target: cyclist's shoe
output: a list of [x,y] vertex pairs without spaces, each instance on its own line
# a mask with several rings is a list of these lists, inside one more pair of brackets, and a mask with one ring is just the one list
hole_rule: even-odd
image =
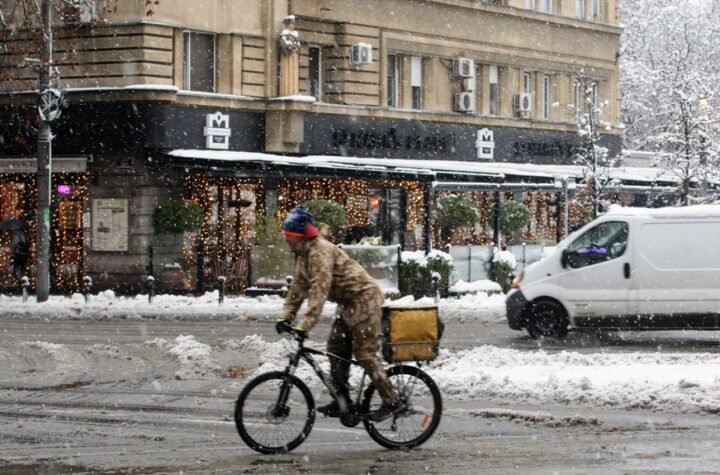
[[350,403],[347,399],[343,399],[342,404],[336,400],[334,400],[328,404],[321,406],[317,407],[317,412],[321,413],[327,417],[340,417],[344,413],[350,408]]
[[376,422],[384,420],[396,414],[405,409],[407,406],[399,400],[392,404],[383,403],[378,409],[367,414],[367,418],[368,420]]

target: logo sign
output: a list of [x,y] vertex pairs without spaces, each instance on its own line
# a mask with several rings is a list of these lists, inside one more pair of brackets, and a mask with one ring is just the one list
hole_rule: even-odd
[[204,134],[206,137],[206,148],[212,149],[229,150],[229,139],[231,135],[231,130],[229,126],[229,116],[218,112],[214,114],[208,114],[206,117],[206,125],[204,128]]
[[494,160],[494,147],[495,149],[494,135],[493,131],[487,128],[478,130],[476,143],[477,153],[477,159]]

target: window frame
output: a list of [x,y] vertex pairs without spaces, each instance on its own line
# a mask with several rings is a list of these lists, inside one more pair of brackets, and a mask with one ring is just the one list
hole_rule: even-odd
[[[183,89],[189,91],[216,93],[217,91],[217,33],[204,32],[189,30],[183,30]],[[211,90],[194,89],[192,83],[193,56],[192,51],[192,38],[199,35],[208,36],[212,38],[212,79]]]
[[488,70],[488,85],[489,89],[488,100],[489,101],[488,110],[489,115],[496,116],[500,115],[500,89],[499,85],[500,81],[500,68],[496,65],[489,65]]
[[575,18],[585,20],[586,18],[586,0],[576,0],[575,14]]
[[552,80],[550,74],[543,74],[543,91],[542,118],[545,120],[550,120],[551,116],[551,110],[550,110],[552,99]]
[[386,58],[387,64],[386,85],[387,83],[387,107],[392,108],[398,108],[398,96],[399,98],[398,89],[399,82],[398,65],[399,55],[395,53],[389,53]]
[[[315,98],[317,102],[321,102],[323,94],[323,74],[322,47],[318,45],[309,45],[308,50],[308,93]],[[316,63],[317,77],[313,75],[314,72],[312,64]],[[317,50],[317,60],[313,62],[313,52]],[[313,89],[317,89],[316,93]]]
[[423,110],[423,82],[424,62],[422,56],[410,56],[410,76],[411,98],[411,108],[414,110]]

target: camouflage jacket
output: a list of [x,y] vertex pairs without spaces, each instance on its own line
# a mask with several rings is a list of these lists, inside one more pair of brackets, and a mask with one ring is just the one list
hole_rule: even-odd
[[[361,265],[352,259],[342,250],[325,239],[319,237],[305,242],[305,251],[297,256],[293,282],[285,301],[282,318],[288,320],[293,320],[304,300],[308,299],[308,307],[300,325],[305,331],[309,331],[318,322],[326,299],[345,306],[356,300],[366,298],[382,298],[382,291]],[[357,321],[345,321],[351,327],[371,316],[359,315],[353,318]]]

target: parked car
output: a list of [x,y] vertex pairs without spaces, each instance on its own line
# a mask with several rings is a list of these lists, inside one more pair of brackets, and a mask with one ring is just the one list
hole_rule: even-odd
[[513,288],[506,298],[507,317],[510,328],[518,330],[525,328],[533,338],[548,336],[564,337],[570,328],[646,329],[720,329],[720,205],[700,205],[680,208],[662,208],[654,209],[611,207],[610,211],[568,236],[545,258],[529,266],[514,279]]

